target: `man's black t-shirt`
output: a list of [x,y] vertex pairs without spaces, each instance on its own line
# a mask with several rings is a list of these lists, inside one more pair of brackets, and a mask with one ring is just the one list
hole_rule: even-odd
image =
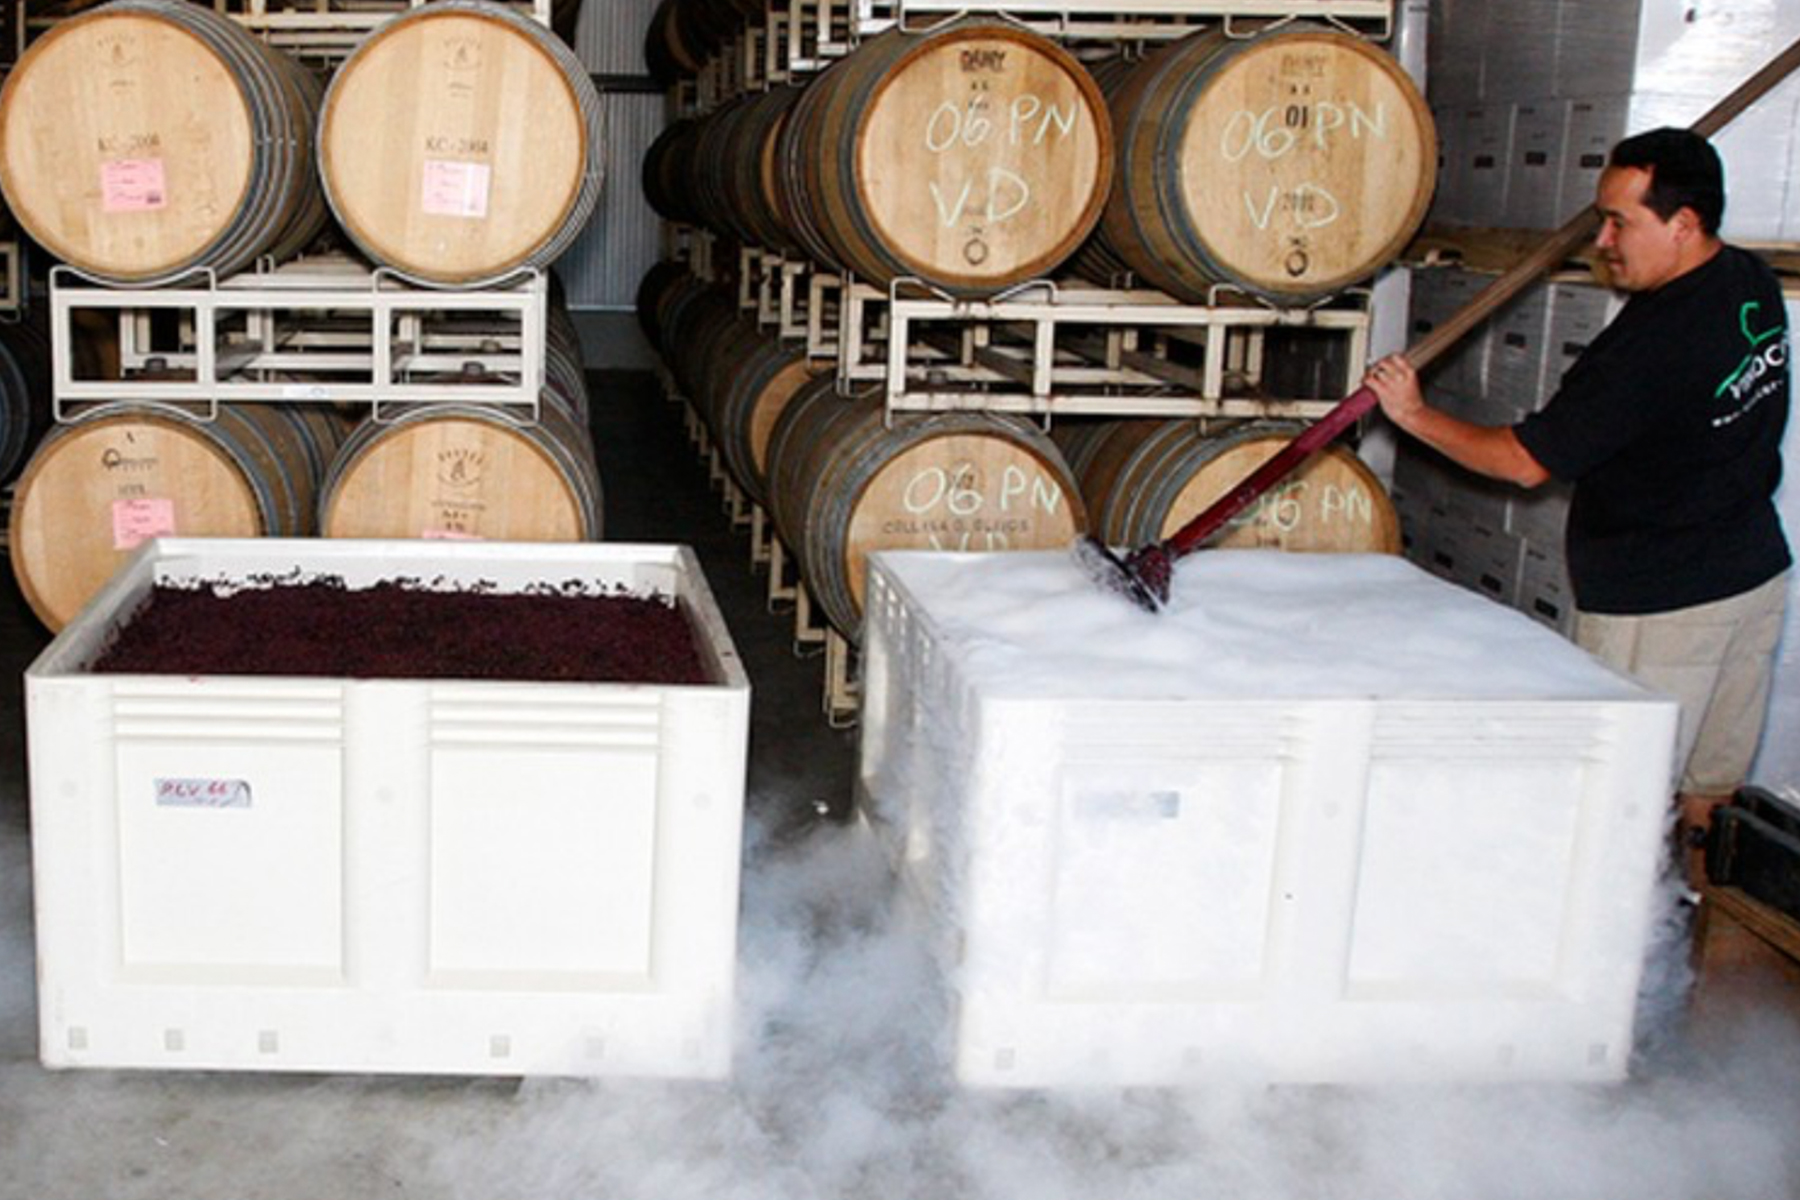
[[1554,478],[1575,482],[1565,541],[1569,570],[1578,608],[1596,613],[1635,614],[1662,612],[1734,596],[1772,579],[1791,561],[1772,496],[1781,476],[1780,446],[1789,406],[1788,335],[1783,297],[1772,272],[1752,254],[1727,245],[1708,262],[1652,292],[1635,294],[1568,372],[1549,404],[1514,428],[1521,443]]

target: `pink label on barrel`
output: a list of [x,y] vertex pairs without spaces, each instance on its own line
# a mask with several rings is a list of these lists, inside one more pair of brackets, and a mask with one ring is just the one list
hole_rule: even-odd
[[173,499],[164,498],[138,498],[113,501],[112,507],[113,543],[116,550],[130,550],[156,537],[174,534],[176,529]]
[[427,540],[484,541],[479,535],[460,530],[444,528],[428,528],[421,531],[421,538]]
[[423,165],[423,174],[421,207],[426,214],[473,218],[483,218],[487,216],[491,168],[485,163],[426,159]]
[[159,158],[106,160],[100,164],[102,209],[107,213],[161,210],[167,205],[167,194],[163,161]]

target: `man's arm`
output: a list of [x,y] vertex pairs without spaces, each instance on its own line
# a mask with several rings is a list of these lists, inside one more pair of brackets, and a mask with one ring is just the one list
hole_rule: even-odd
[[1550,479],[1549,473],[1521,443],[1511,427],[1487,427],[1463,421],[1426,405],[1415,371],[1402,355],[1391,355],[1376,362],[1363,381],[1375,392],[1384,414],[1400,428],[1469,470],[1525,488],[1534,488]]

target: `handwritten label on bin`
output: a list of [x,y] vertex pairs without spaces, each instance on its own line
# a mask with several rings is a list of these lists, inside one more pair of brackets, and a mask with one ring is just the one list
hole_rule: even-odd
[[158,807],[203,808],[251,808],[251,790],[247,781],[239,779],[207,778],[157,778],[155,782],[155,802]]

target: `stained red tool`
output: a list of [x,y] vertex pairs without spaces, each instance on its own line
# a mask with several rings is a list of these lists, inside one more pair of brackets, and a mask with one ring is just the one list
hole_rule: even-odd
[[[1090,535],[1079,543],[1076,552],[1096,581],[1155,613],[1169,600],[1175,562],[1202,545],[1227,523],[1375,406],[1377,397],[1367,386],[1358,388],[1256,470],[1168,539],[1135,549],[1122,557]],[[1404,352],[1413,367],[1421,371],[1475,326],[1485,319],[1543,273],[1564,261],[1590,234],[1599,221],[1591,206],[1579,213],[1424,338]],[[1693,130],[1709,138],[1800,66],[1800,44],[1798,40],[1693,123]]]

